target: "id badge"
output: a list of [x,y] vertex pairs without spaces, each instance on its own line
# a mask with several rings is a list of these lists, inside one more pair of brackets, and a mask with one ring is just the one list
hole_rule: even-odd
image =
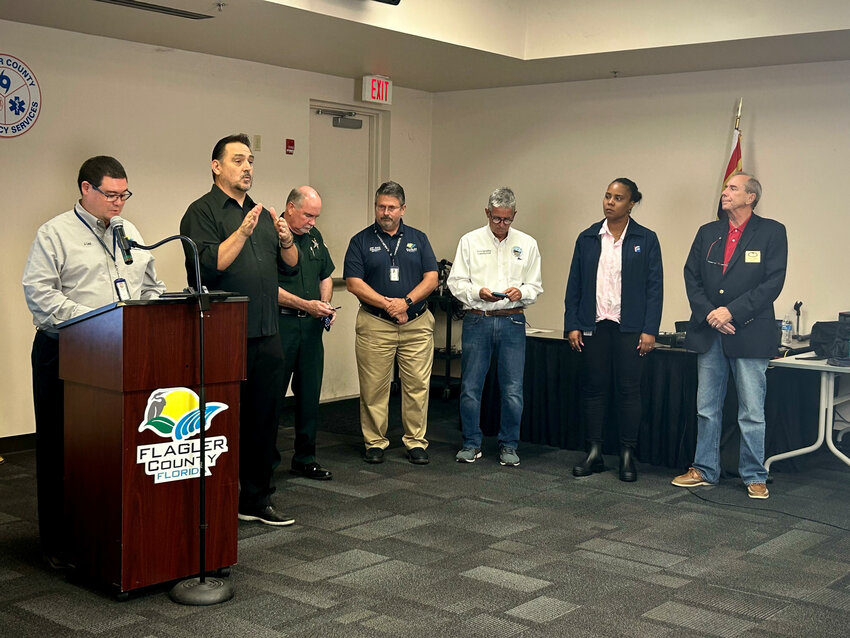
[[127,284],[126,280],[123,278],[116,278],[114,281],[114,285],[119,301],[127,301],[131,298]]
[[389,270],[389,277],[390,281],[394,282],[398,282],[400,278],[400,268],[397,266],[391,266]]

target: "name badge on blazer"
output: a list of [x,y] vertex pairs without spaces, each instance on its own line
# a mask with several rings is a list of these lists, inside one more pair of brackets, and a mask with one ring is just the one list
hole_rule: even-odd
[[746,251],[745,256],[745,263],[761,263],[761,251]]

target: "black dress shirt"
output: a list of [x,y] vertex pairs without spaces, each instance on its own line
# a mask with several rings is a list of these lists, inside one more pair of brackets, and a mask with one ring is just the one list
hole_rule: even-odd
[[[245,215],[256,205],[248,194],[241,206],[214,184],[209,192],[191,204],[181,220],[180,232],[193,240],[198,246],[202,282],[209,290],[220,289],[248,296],[247,325],[247,338],[270,336],[278,333],[278,306],[277,302],[278,278],[284,263],[280,255],[279,240],[271,215],[264,209],[252,234],[246,241],[244,247],[229,267],[220,272],[217,267],[219,245],[242,225]],[[194,264],[191,250],[184,246],[188,282],[194,284]]]

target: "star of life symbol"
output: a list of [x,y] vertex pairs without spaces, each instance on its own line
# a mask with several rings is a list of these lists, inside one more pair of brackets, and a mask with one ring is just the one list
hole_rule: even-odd
[[[200,403],[198,395],[186,387],[155,389],[148,398],[144,418],[137,431],[151,430],[161,437],[168,438],[170,442],[136,446],[136,463],[144,465],[145,473],[154,478],[154,484],[188,479],[200,476],[201,460],[200,438],[192,438],[200,432]],[[210,476],[218,458],[229,450],[226,436],[212,436],[205,439],[204,453],[205,475]],[[229,407],[224,403],[207,402],[205,409],[205,430],[209,429],[214,416]]]
[[40,88],[36,77],[24,62],[13,56],[0,53],[0,137],[16,137],[28,131],[35,123],[41,111],[41,101]]

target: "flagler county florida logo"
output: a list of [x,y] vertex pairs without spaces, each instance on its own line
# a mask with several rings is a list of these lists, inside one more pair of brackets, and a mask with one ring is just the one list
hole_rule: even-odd
[[35,123],[41,111],[41,96],[39,84],[35,75],[24,62],[11,55],[0,53],[0,137],[16,137],[28,131]]
[[[144,419],[139,426],[139,433],[149,429],[169,442],[137,446],[137,464],[143,464],[146,474],[154,478],[154,484],[188,479],[200,475],[200,438],[191,438],[200,432],[200,403],[198,395],[186,387],[155,389],[148,398]],[[205,438],[205,475],[210,476],[211,470],[220,456],[229,450],[226,436],[213,436]],[[205,410],[205,430],[209,430],[213,416],[229,408],[225,403],[207,402]]]

